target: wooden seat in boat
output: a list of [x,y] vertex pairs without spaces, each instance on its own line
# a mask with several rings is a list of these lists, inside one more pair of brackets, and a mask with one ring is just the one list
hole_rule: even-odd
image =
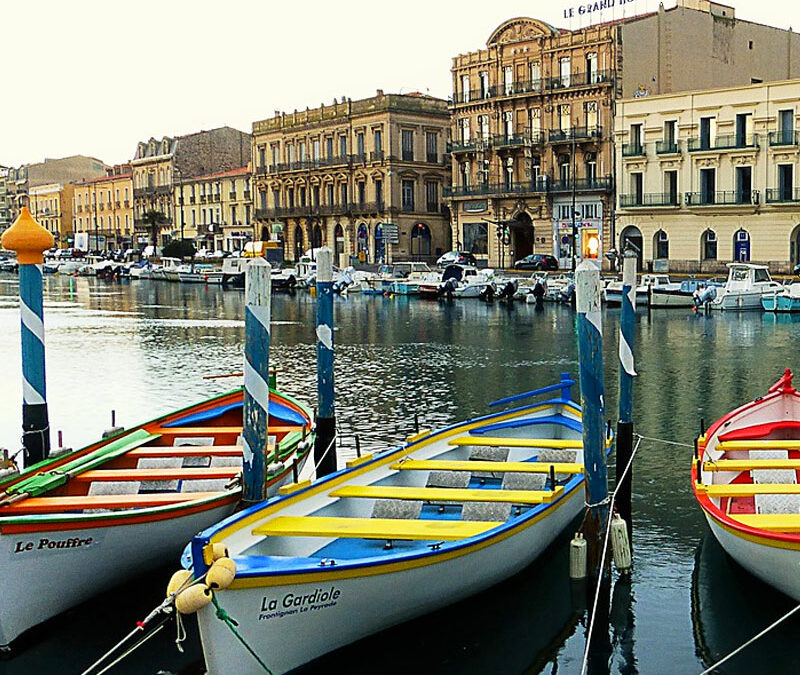
[[528,462],[497,462],[470,460],[406,460],[392,464],[390,468],[394,470],[414,470],[469,471],[514,472],[549,473],[551,468],[558,473],[579,474],[584,472],[583,464],[573,463],[549,463],[532,461]]
[[800,440],[766,439],[768,440],[741,440],[721,441],[716,445],[716,449],[720,451],[737,451],[748,450],[752,451],[765,450],[800,450]]
[[729,471],[736,472],[747,471],[755,469],[800,469],[800,459],[757,459],[735,460],[722,459],[720,460],[704,462],[703,467],[705,471]]
[[538,439],[495,437],[460,436],[450,440],[448,445],[461,446],[474,446],[540,448],[544,448],[567,449],[572,448],[579,449],[583,447],[583,442],[579,439]]
[[269,536],[295,536],[337,538],[341,537],[386,540],[442,540],[455,541],[478,535],[501,524],[500,522],[445,520],[407,519],[296,516],[279,516],[253,529],[251,534]]
[[200,493],[189,493],[122,494],[104,495],[33,497],[3,506],[3,510],[11,515],[46,513],[57,513],[90,509],[125,509],[154,507],[168,505],[217,496],[219,492]]
[[800,513],[771,513],[769,514],[744,514],[731,516],[737,521],[745,525],[764,530],[784,532],[800,532]]
[[341,497],[418,500],[424,501],[491,502],[521,504],[536,504],[549,502],[563,493],[564,488],[560,486],[554,491],[548,490],[472,489],[417,487],[369,485],[362,486],[352,485],[345,485],[328,493],[333,497]]
[[703,491],[710,497],[738,497],[760,495],[789,494],[800,494],[800,484],[794,483],[732,483],[721,485],[699,485],[698,490]]
[[78,482],[109,481],[162,481],[194,479],[229,479],[235,477],[240,470],[234,467],[209,467],[207,468],[158,468],[90,470],[76,476],[72,480]]
[[[242,446],[234,445],[204,446],[195,446],[187,445],[185,446],[150,446],[140,447],[126,453],[126,457],[135,458],[178,457],[226,456],[229,457],[237,457],[242,455]],[[271,446],[270,453],[274,450]]]

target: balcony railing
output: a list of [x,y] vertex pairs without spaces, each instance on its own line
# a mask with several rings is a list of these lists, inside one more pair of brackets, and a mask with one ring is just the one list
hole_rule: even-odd
[[575,127],[566,130],[558,129],[553,129],[549,131],[549,138],[550,142],[564,142],[588,140],[602,138],[602,126],[585,126],[583,127]]
[[800,144],[800,132],[792,130],[781,130],[777,131],[769,132],[768,137],[769,146],[795,146]]
[[508,147],[517,147],[525,145],[525,136],[521,134],[498,134],[493,137],[493,146],[497,148]]
[[381,201],[368,202],[325,205],[311,205],[311,204],[269,208],[256,210],[256,217],[261,220],[268,220],[274,218],[324,216],[331,215],[368,214],[379,214],[386,211],[386,204]]
[[690,137],[688,141],[688,148],[689,152],[715,150],[724,150],[744,148],[758,147],[758,134],[752,134],[742,135],[734,134],[722,135],[711,138],[701,136],[697,137]]
[[243,199],[246,200],[250,200],[251,196],[251,191],[249,190],[245,190],[243,194]]
[[800,188],[766,188],[766,203],[795,203],[800,202]]
[[[453,153],[468,152],[475,151],[477,146],[477,139],[472,139],[467,141],[451,141],[448,145],[448,150]],[[489,144],[484,141],[487,145]]]
[[232,200],[236,200],[236,195],[238,194],[234,191],[230,191],[229,194],[229,198]]
[[506,194],[527,194],[548,192],[548,182],[545,177],[541,177],[537,180],[533,181],[494,183],[483,183],[465,186],[453,186],[444,188],[444,197],[480,196]]
[[383,161],[385,157],[385,153],[381,150],[382,151],[376,151],[370,152],[370,161],[372,162]]
[[550,188],[552,192],[570,192],[574,189],[577,191],[608,191],[613,189],[613,179],[609,176],[604,177],[588,178],[580,178],[572,180],[561,180],[553,181]]
[[720,191],[698,192],[687,192],[685,196],[687,206],[693,206],[734,205],[751,205],[758,204],[759,200],[759,191],[755,190],[749,191]]
[[622,157],[636,157],[643,156],[646,154],[644,145],[641,143],[623,143],[622,148]]
[[680,152],[680,142],[675,140],[664,140],[656,142],[656,154],[675,154]]
[[623,194],[619,195],[620,208],[653,207],[675,207],[680,206],[680,200],[677,192],[673,193],[654,193],[632,194]]
[[490,98],[532,93],[560,89],[597,85],[612,82],[614,78],[614,70],[605,70],[601,71],[573,73],[569,76],[561,76],[537,79],[520,80],[511,83],[494,85],[484,89],[474,89],[467,92],[456,92],[448,101],[451,105],[482,101]]

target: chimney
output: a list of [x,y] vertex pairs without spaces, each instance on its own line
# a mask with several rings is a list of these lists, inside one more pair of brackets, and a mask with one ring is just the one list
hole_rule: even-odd
[[384,91],[381,89],[377,89],[377,96],[384,96]]
[[274,115],[275,117],[279,117],[281,115],[281,111],[279,110],[274,110]]

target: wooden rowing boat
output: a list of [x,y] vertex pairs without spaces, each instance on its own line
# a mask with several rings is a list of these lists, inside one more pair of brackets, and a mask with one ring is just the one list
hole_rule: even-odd
[[716,421],[698,441],[698,454],[692,466],[692,485],[694,493],[714,535],[729,555],[752,574],[800,602],[800,485],[797,480],[800,467],[800,396],[792,384],[792,373],[788,368],[782,378],[763,396],[734,410]]
[[[537,557],[584,507],[581,409],[569,399],[570,379],[527,395],[562,390],[556,398],[469,420],[435,432],[421,431],[393,450],[351,459],[345,468],[318,481],[285,486],[275,498],[233,516],[194,537],[182,560],[197,578],[205,573],[218,543],[226,546],[238,569],[232,585],[217,595],[218,603],[238,621],[238,631],[275,673],[283,673],[365,636],[472,595],[518,572]],[[208,606],[199,612],[199,624],[209,674],[263,672]]]
[[[37,464],[20,475],[0,483],[0,555],[4,561],[4,591],[0,609],[0,645],[5,647],[24,631],[99,592],[176,556],[192,535],[234,512],[241,494],[242,449],[238,442],[242,428],[243,394],[241,388],[124,431],[72,453]],[[303,465],[313,444],[311,414],[300,403],[274,390],[270,390],[268,480],[271,495]]]

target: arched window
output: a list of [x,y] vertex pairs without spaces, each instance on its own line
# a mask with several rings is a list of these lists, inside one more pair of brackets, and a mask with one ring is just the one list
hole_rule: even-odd
[[426,257],[431,255],[431,232],[428,226],[424,223],[415,223],[412,229],[411,236],[411,256]]
[[338,222],[335,227],[335,252],[337,255],[337,265],[339,255],[344,253],[344,247],[345,243],[344,232],[342,225]]
[[701,235],[701,260],[717,260],[717,237],[715,231],[708,229]]
[[374,259],[376,263],[381,262],[385,262],[385,245],[383,235],[382,225],[380,223],[376,225],[374,233],[375,251]]
[[358,224],[357,235],[357,253],[361,262],[368,262],[369,258],[368,229],[367,225],[364,223]]
[[312,233],[312,248],[319,248],[323,246],[323,237],[322,228],[318,224],[314,226]]
[[653,244],[654,258],[657,259],[669,259],[669,239],[667,233],[663,230],[658,230],[654,236]]
[[295,260],[298,261],[303,254],[304,250],[303,241],[303,230],[301,226],[297,225],[294,231],[294,236]]

